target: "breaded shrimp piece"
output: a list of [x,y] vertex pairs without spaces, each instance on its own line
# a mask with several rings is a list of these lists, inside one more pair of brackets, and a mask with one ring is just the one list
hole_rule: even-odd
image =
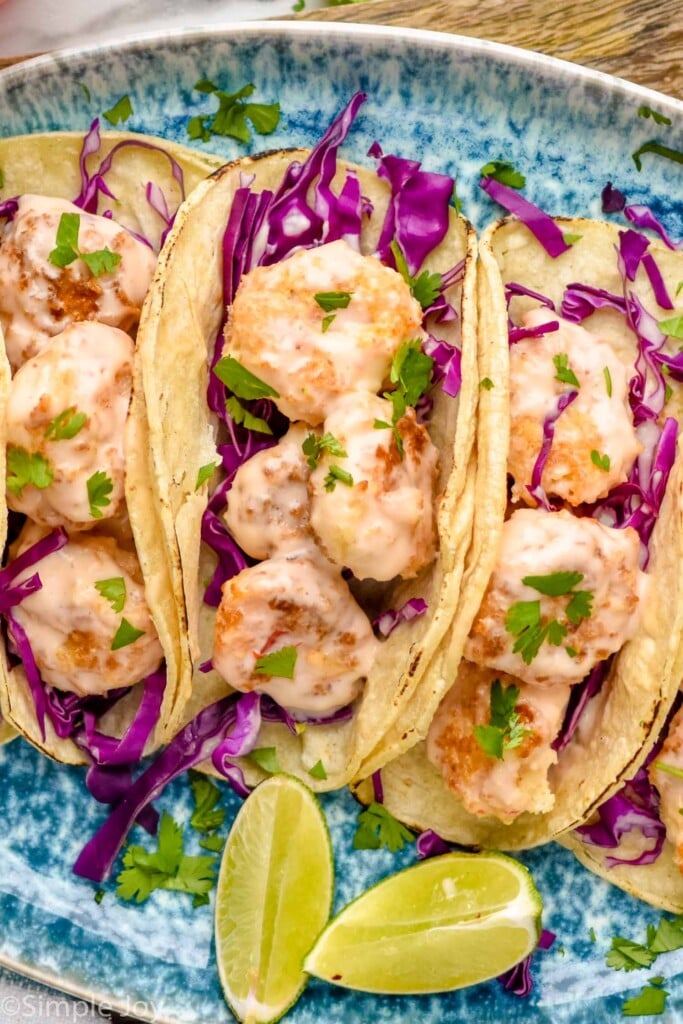
[[[76,321],[96,320],[134,334],[156,264],[156,256],[152,250],[112,220],[85,212],[66,200],[26,194],[20,197],[18,211],[0,233],[0,327],[4,335],[8,358],[14,371],[44,347],[51,338]],[[49,256],[57,247],[57,234],[62,213],[78,217],[78,251],[87,255],[107,248],[120,258],[117,267],[96,276],[81,258],[76,258],[66,266],[58,266]]]
[[[41,589],[22,600],[12,613],[26,633],[39,671],[48,685],[84,696],[105,694],[111,690],[136,684],[158,668],[164,656],[146,601],[141,571],[135,554],[119,547],[113,538],[85,534],[71,538],[65,546],[42,559],[16,578],[18,584],[37,572],[42,584]],[[12,551],[15,558],[47,532],[27,523]],[[113,604],[114,589],[119,598],[116,611]]]
[[[42,525],[86,529],[123,511],[124,495],[124,431],[132,389],[133,341],[123,330],[88,321],[67,328],[18,370],[11,383],[7,407],[8,472],[7,493],[9,507]],[[101,502],[92,506],[88,482],[97,474],[103,474],[112,486]],[[44,470],[38,483],[23,483],[22,467],[26,460],[42,460]]]
[[400,454],[392,428],[377,428],[376,423],[391,424],[393,408],[388,400],[367,393],[352,393],[339,400],[325,421],[324,430],[335,438],[347,454],[342,457],[325,452],[310,477],[311,525],[323,552],[336,565],[348,567],[359,578],[386,581],[398,576],[412,578],[433,560],[436,550],[435,509],[435,488],[438,454],[425,427],[417,423],[414,410],[410,407],[396,425],[404,449]]
[[[625,481],[642,447],[637,437],[628,400],[628,375],[626,367],[610,346],[579,325],[568,322],[543,308],[530,310],[523,319],[524,326],[536,327],[549,321],[557,321],[560,329],[514,343],[510,349],[510,413],[511,425],[508,469],[514,480],[513,499],[521,499],[531,505],[537,504],[527,489],[531,483],[533,470],[542,445],[544,420],[556,409],[559,396],[570,390],[577,390],[577,397],[556,419],[551,448],[541,476],[541,485],[548,496],[562,499],[574,506],[597,501],[619,484]],[[570,382],[573,374],[578,384]]]
[[[524,509],[515,511],[504,524],[498,560],[465,646],[465,657],[481,666],[508,673],[528,683],[555,686],[580,682],[593,666],[621,648],[635,631],[649,578],[638,568],[639,540],[636,530],[610,528],[591,518],[579,518],[566,511],[552,512]],[[553,579],[559,581],[559,591],[555,596],[542,593]],[[555,575],[573,573],[575,582],[562,586],[570,578]],[[522,581],[528,578],[538,578],[536,587]]]
[[[215,622],[213,666],[229,685],[244,692],[255,691],[268,694],[293,714],[326,716],[351,703],[358,694],[372,665],[378,645],[368,619],[353,598],[345,581],[320,558],[304,552],[276,556],[244,570],[224,584]],[[294,661],[291,678],[277,674],[277,666],[270,674],[267,661],[260,673],[257,668],[258,659],[274,655],[285,648]]]
[[[432,722],[427,739],[427,757],[441,772],[447,786],[459,799],[469,813],[479,816],[493,816],[508,824],[522,812],[543,813],[553,806],[554,796],[548,781],[548,770],[558,760],[552,744],[561,727],[570,692],[568,685],[549,687],[528,685],[510,677],[480,668],[468,662],[462,662],[453,686],[442,701]],[[510,693],[509,687],[516,687],[517,697],[507,731],[502,729],[500,757],[478,739],[475,730],[491,726],[491,695],[496,679],[503,693]]]
[[[358,254],[347,242],[339,240],[310,249],[300,250],[287,259],[268,267],[257,267],[243,277],[231,306],[225,333],[225,352],[277,391],[276,405],[287,417],[315,426],[322,423],[333,401],[351,389],[378,392],[389,373],[393,358],[403,342],[425,336],[421,327],[422,309],[399,273],[382,265],[375,257]],[[331,307],[325,296],[334,296],[338,304]]]

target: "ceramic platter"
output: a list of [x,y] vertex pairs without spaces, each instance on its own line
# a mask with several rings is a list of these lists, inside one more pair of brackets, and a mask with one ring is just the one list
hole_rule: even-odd
[[[187,119],[211,108],[210,98],[192,90],[198,79],[209,77],[228,92],[253,81],[256,101],[280,100],[282,116],[278,131],[267,139],[267,148],[311,145],[354,92],[362,88],[368,95],[343,154],[362,163],[374,139],[387,151],[422,160],[426,168],[454,174],[466,214],[480,227],[501,213],[477,187],[479,167],[491,159],[509,160],[527,175],[526,196],[551,212],[600,216],[600,190],[609,179],[627,195],[630,203],[648,202],[675,237],[683,236],[682,169],[669,161],[647,155],[638,174],[630,154],[651,137],[660,137],[679,149],[683,140],[683,104],[609,77],[522,51],[452,36],[360,26],[245,23],[225,29],[142,39],[40,59],[0,75],[0,133],[7,135],[54,129],[87,129],[92,119],[128,93],[135,113],[125,127],[187,143]],[[62,767],[42,758],[21,740],[0,749],[0,963],[25,975],[145,1019],[176,1024],[218,1024],[232,1020],[220,993],[213,950],[211,907],[192,909],[189,897],[161,890],[140,907],[118,902],[111,881],[100,904],[94,901],[95,887],[70,873],[78,851],[105,814],[86,794],[82,770]],[[615,972],[603,961],[614,934],[641,940],[660,914],[590,875],[563,849],[553,846],[523,855],[545,899],[544,925],[558,935],[554,946],[534,959],[532,996],[520,1000],[494,982],[447,996],[399,999],[359,995],[313,983],[287,1017],[290,1024],[475,1022],[590,1022],[619,1020],[624,999],[640,990],[650,972]],[[399,853],[352,850],[358,807],[345,792],[322,798],[334,840],[339,907],[372,883],[415,859],[414,845]],[[674,1007],[683,1005],[683,953],[660,956],[656,972],[667,977],[667,1021],[682,1020]],[[189,821],[192,800],[186,781],[178,779],[158,802],[181,822]],[[670,117],[672,124],[663,128],[636,114],[643,103]],[[231,159],[247,150],[229,139],[213,139],[212,149]],[[230,817],[238,801],[225,790]]]

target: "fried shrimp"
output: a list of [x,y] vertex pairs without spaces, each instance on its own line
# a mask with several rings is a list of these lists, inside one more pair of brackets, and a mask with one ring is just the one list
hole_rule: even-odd
[[403,342],[424,336],[421,326],[422,310],[401,275],[374,257],[361,255],[342,240],[294,253],[291,257],[269,267],[257,267],[243,277],[231,307],[225,333],[225,352],[277,391],[276,404],[287,417],[315,426],[322,423],[333,401],[352,389],[376,393],[387,379],[393,358]]
[[551,321],[559,322],[559,329],[519,341],[510,347],[510,411],[511,425],[508,470],[514,479],[513,498],[536,504],[528,489],[543,440],[544,421],[556,410],[559,397],[569,391],[577,391],[576,399],[556,418],[552,443],[541,477],[541,485],[547,495],[561,498],[573,506],[600,499],[619,484],[625,481],[642,446],[637,438],[628,399],[628,378],[626,366],[607,344],[580,326],[563,320],[545,309],[533,309],[524,316],[524,326],[534,328]]
[[[160,667],[164,655],[146,601],[140,566],[134,553],[119,547],[113,538],[83,534],[70,539],[64,547],[49,555],[16,578],[19,583],[38,572],[42,586],[40,590],[24,598],[12,613],[26,633],[38,668],[46,684],[83,696],[105,694],[113,689],[132,686]],[[47,532],[27,523],[12,553],[16,557]]]
[[277,445],[257,453],[239,467],[229,492],[224,519],[231,534],[242,549],[254,559],[262,560],[306,543],[313,544],[309,521],[308,479],[311,474],[302,447],[309,432],[303,424],[294,424]]
[[[66,200],[24,194],[18,201],[18,211],[0,234],[0,327],[4,335],[9,362],[15,370],[44,347],[51,337],[77,321],[96,320],[134,334],[156,263],[156,256],[149,247],[111,220],[85,212]],[[58,247],[57,234],[63,213],[77,218],[77,253],[92,254],[107,249],[120,260],[112,269],[96,275],[75,252],[72,261],[62,267],[50,257]]]
[[417,423],[414,410],[410,407],[395,426],[401,441],[401,452],[391,426],[392,407],[390,402],[374,395],[350,393],[339,400],[325,422],[324,430],[336,440],[346,454],[342,456],[325,452],[310,477],[311,525],[322,550],[332,563],[350,568],[358,578],[387,581],[397,576],[413,577],[434,559],[436,549],[434,499],[438,454],[425,428]]
[[[683,707],[676,712],[671,721],[666,737],[658,754],[649,766],[648,772],[650,780],[656,787],[660,795],[659,815],[665,826],[668,840],[675,848],[674,859],[679,870],[683,873],[683,818],[680,811],[683,806]],[[678,777],[675,772],[681,773]]]
[[[8,469],[7,498],[10,507],[42,525],[84,529],[121,512],[124,499],[124,430],[132,388],[133,341],[123,331],[93,322],[82,322],[69,327],[19,369],[12,380],[7,406]],[[92,480],[108,481],[104,499],[93,505]]]
[[[328,715],[352,702],[359,692],[373,662],[378,644],[367,618],[353,598],[345,581],[319,558],[298,554],[276,556],[244,570],[224,584],[215,623],[213,667],[235,689],[269,694],[283,707],[296,715]],[[278,665],[278,653],[288,663],[289,667]]]
[[564,685],[581,681],[593,666],[615,652],[633,635],[639,621],[640,605],[647,588],[647,576],[638,568],[639,540],[635,530],[610,528],[593,519],[576,517],[566,511],[552,512],[524,509],[516,511],[504,524],[498,561],[465,646],[465,657],[479,665],[506,672],[530,684]]
[[[440,705],[432,722],[427,739],[427,757],[441,772],[447,786],[460,800],[469,813],[479,816],[493,816],[508,824],[522,812],[543,813],[553,806],[554,796],[548,782],[548,770],[558,759],[551,745],[561,727],[570,692],[570,686],[544,687],[524,684],[510,677],[463,662],[454,684]],[[495,702],[496,684],[500,694],[517,696],[504,726],[491,728],[492,713],[491,706]]]

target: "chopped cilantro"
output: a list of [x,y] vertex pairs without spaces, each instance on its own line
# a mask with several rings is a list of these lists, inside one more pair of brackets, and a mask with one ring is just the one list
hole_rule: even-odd
[[516,189],[523,189],[526,183],[526,177],[514,167],[514,165],[507,161],[491,161],[483,166],[480,171],[480,177],[487,178],[491,178],[503,184]]
[[326,333],[329,328],[334,321],[336,317],[336,313],[331,313],[323,317],[321,324],[321,329],[323,334]]
[[228,136],[245,143],[251,141],[251,132],[246,122],[250,122],[253,129],[257,134],[266,135],[274,132],[278,125],[280,117],[280,103],[262,104],[245,102],[255,91],[254,84],[248,84],[234,93],[227,93],[210,81],[205,79],[195,85],[195,90],[208,95],[215,95],[219,103],[218,110],[212,115],[202,115],[191,118],[187,127],[189,138],[208,141],[212,135]]
[[337,481],[347,486],[353,486],[354,483],[352,475],[347,471],[335,464],[332,464],[324,480],[324,488],[328,493],[335,489]]
[[667,764],[667,763],[658,760],[654,762],[653,767],[665,773],[677,778],[683,778],[683,769],[677,766]]
[[595,931],[593,927],[592,926],[589,930],[589,937],[591,941],[591,942],[595,943],[597,940]]
[[347,453],[339,441],[331,433],[327,432],[319,438],[311,431],[302,443],[302,450],[306,458],[307,464],[312,470],[316,468],[320,459],[324,453],[334,457],[342,458],[347,457]]
[[557,621],[556,619],[552,619],[547,624],[547,632],[546,636],[549,643],[554,646],[561,646],[563,640],[566,636],[568,631],[566,626]]
[[308,772],[311,777],[320,780],[326,780],[328,776],[322,761],[320,759]]
[[121,97],[113,107],[103,113],[104,118],[113,126],[124,122],[133,115],[133,109],[130,97],[126,94]]
[[457,186],[454,181],[452,197],[452,202],[456,213],[460,214],[463,208],[463,204],[457,193]]
[[20,497],[25,486],[31,485],[41,490],[46,488],[51,484],[54,477],[54,472],[49,461],[38,453],[29,453],[25,448],[9,445],[7,451],[7,474],[6,485],[8,490],[13,494]]
[[254,748],[248,755],[248,760],[250,760],[264,771],[270,774],[277,774],[280,770],[275,747]]
[[679,339],[683,338],[683,315],[678,315],[678,316],[658,322],[658,326],[661,331],[668,336]]
[[225,816],[225,809],[216,807],[222,797],[222,791],[208,778],[193,770],[190,774],[190,783],[195,803],[194,810],[190,820],[191,827],[200,833],[211,832],[218,828],[223,824]]
[[294,672],[298,654],[296,646],[286,646],[274,651],[263,655],[256,660],[254,671],[258,674],[290,679],[294,678]]
[[398,244],[394,239],[390,246],[395,262],[397,270],[401,275],[423,310],[428,309],[434,302],[443,288],[443,280],[442,275],[436,272],[432,273],[427,270],[423,270],[418,277],[411,277],[405,257]]
[[484,377],[480,382],[480,387],[481,389],[489,391],[494,388],[494,384],[492,380],[488,377]]
[[402,416],[406,406],[414,406],[429,387],[433,363],[433,359],[422,352],[420,340],[405,341],[400,347],[393,360],[390,372],[390,378],[391,382],[398,385],[397,389],[401,394],[404,404]]
[[632,158],[638,171],[642,171],[642,166],[641,155],[648,153],[652,153],[679,163],[683,163],[683,152],[664,145],[656,140],[650,140],[637,149],[632,155]]
[[630,971],[650,966],[656,958],[656,953],[642,944],[617,936],[612,939],[611,949],[606,955],[606,963],[608,967],[618,970]]
[[251,400],[274,397],[280,397],[276,390],[248,370],[233,357],[228,355],[220,359],[213,368],[213,372],[229,389],[237,397],[244,400]]
[[124,577],[116,577],[112,578],[104,579],[95,582],[94,587],[102,597],[109,602],[114,612],[118,614],[123,611],[126,599],[126,586]]
[[652,118],[655,123],[659,125],[671,125],[672,123],[671,119],[665,115],[659,113],[647,105],[640,105],[637,112],[639,117],[644,118]]
[[139,846],[129,846],[124,855],[123,861],[124,867],[117,878],[117,896],[124,900],[135,900],[138,904],[146,901],[154,890],[160,888],[177,890],[193,894],[196,899],[195,906],[204,903],[215,882],[215,870],[219,860],[214,856],[185,856],[181,827],[164,811],[161,820],[157,839],[158,845],[156,851],[150,852]]
[[196,480],[195,490],[197,490],[206,482],[210,480],[217,466],[217,462],[212,462],[200,467],[197,476],[197,482]]
[[388,810],[380,803],[372,802],[370,806],[360,812],[358,818],[358,826],[353,839],[353,848],[358,849],[375,849],[386,848],[393,852],[401,850],[405,844],[415,840],[414,834],[392,816]]
[[523,584],[536,590],[543,595],[555,597],[570,594],[575,586],[582,581],[584,577],[582,573],[574,571],[559,571],[554,573],[540,576],[527,576],[522,579]]
[[54,418],[44,432],[44,437],[53,440],[70,440],[78,434],[87,421],[87,414],[77,411],[75,405],[65,409]]
[[566,609],[566,615],[572,623],[578,625],[582,619],[589,618],[592,612],[593,593],[590,591],[577,591],[572,593],[571,598]]
[[120,262],[122,256],[106,248],[88,253],[81,252],[78,248],[78,240],[80,225],[80,215],[73,213],[63,213],[60,218],[56,236],[56,246],[49,254],[49,259],[54,265],[64,268],[80,257],[95,277],[112,272]]
[[651,979],[650,984],[644,986],[639,994],[624,1002],[621,1009],[624,1016],[660,1015],[664,1012],[668,991],[660,987],[661,983],[658,979]]
[[672,919],[662,917],[656,930],[654,930],[648,941],[648,946],[654,953],[658,954],[675,950],[683,947],[683,915],[678,915]]
[[95,519],[102,518],[102,508],[110,505],[111,501],[109,497],[113,490],[113,482],[104,471],[96,471],[86,482],[91,517]]
[[91,94],[89,89],[85,83],[79,82],[79,86],[83,93],[87,101],[87,102],[91,102]]
[[609,455],[605,453],[602,456],[597,450],[593,449],[591,452],[591,461],[596,467],[604,472],[608,472],[610,468],[611,462]]
[[144,635],[145,631],[136,628],[124,617],[123,617],[110,646],[112,651],[120,649],[133,643]]
[[570,246],[575,243],[581,240],[583,236],[580,234],[571,233],[567,232],[562,235],[565,244]]
[[554,379],[561,382],[570,384],[576,388],[580,387],[579,381],[572,369],[569,366],[569,356],[565,353],[557,353],[553,358],[553,362],[557,372]]
[[105,895],[105,890],[101,889],[97,889],[95,892],[93,897],[96,904],[100,905]]
[[215,853],[221,852],[225,844],[225,838],[218,834],[211,834],[199,840],[200,847]]
[[246,429],[272,435],[272,430],[268,423],[262,418],[256,416],[243,406],[239,399],[233,396],[226,397],[226,410],[236,424],[243,425]]
[[292,6],[292,11],[296,13],[303,11],[305,8],[305,0],[295,0],[295,2]]
[[490,695],[490,725],[474,727],[473,731],[478,743],[487,754],[498,759],[502,759],[506,750],[517,748],[522,744],[527,735],[531,735],[531,730],[525,729],[516,710],[516,706],[521,690],[512,684],[504,689],[499,679],[494,679]]
[[612,397],[613,390],[612,387],[612,380],[610,371],[608,366],[603,367],[603,373],[605,378],[606,390],[608,397]]
[[323,311],[329,313],[335,310],[348,308],[353,292],[339,292],[326,292],[316,293],[313,297],[315,301]]

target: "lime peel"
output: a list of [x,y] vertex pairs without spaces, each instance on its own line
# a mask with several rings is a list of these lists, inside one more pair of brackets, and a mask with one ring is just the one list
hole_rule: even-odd
[[333,892],[333,861],[329,834],[323,813],[313,793],[302,782],[280,773],[260,784],[245,802],[235,819],[225,847],[217,885],[215,929],[219,976],[226,1001],[237,1018],[250,1024],[265,1024],[278,1020],[299,996],[308,979],[302,968],[303,959],[329,918]]
[[475,854],[453,853],[427,860],[385,879],[353,901],[329,924],[303,964],[307,973],[340,986],[373,993],[393,995],[423,994],[450,991],[490,979],[506,971],[531,953],[539,941],[542,900],[526,867],[508,856],[489,853]]

